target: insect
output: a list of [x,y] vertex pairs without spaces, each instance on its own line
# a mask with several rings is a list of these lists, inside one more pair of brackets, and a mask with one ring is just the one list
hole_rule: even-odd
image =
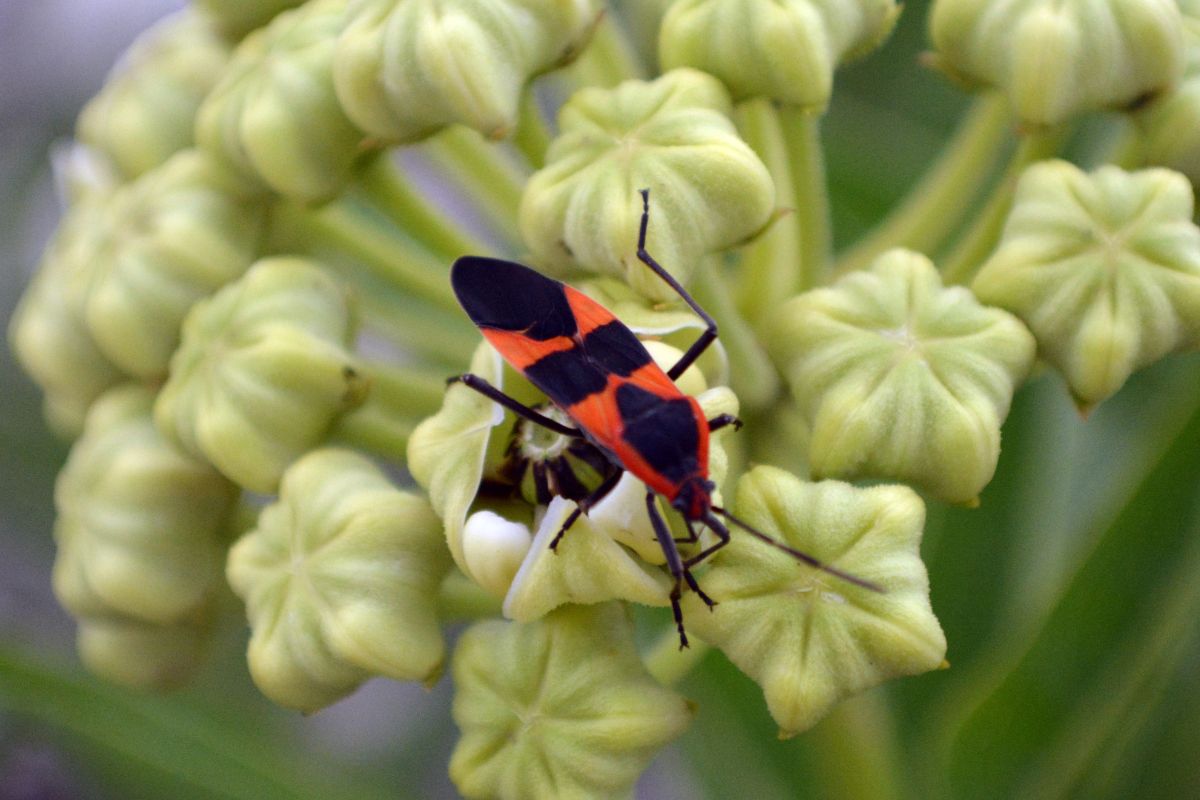
[[[877,586],[789,546],[743,522],[711,501],[715,486],[708,478],[709,433],[741,421],[726,413],[708,420],[695,399],[682,393],[673,382],[706,351],[719,334],[715,321],[645,249],[649,215],[649,190],[644,188],[637,251],[638,259],[664,280],[705,323],[704,331],[672,367],[663,372],[634,334],[604,307],[577,290],[511,261],[475,256],[460,257],[451,268],[451,283],[460,304],[491,345],[576,424],[565,425],[510,397],[479,376],[468,373],[453,378],[530,421],[568,437],[579,437],[591,443],[618,468],[589,495],[579,500],[550,545],[553,549],[576,521],[611,490],[626,470],[646,484],[646,510],[674,583],[669,597],[682,648],[688,646],[680,603],[684,584],[711,608],[716,602],[704,593],[690,570],[730,542],[730,533],[720,516],[762,541],[811,566],[868,589],[881,591]],[[655,495],[662,495],[684,520],[689,536],[677,542],[659,511]],[[691,557],[681,557],[677,544],[698,542],[694,522],[706,525],[718,540]]]

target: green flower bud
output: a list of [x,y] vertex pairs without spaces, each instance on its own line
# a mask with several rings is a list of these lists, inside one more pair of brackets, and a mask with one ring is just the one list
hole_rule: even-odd
[[229,58],[229,45],[219,37],[207,19],[188,10],[167,18],[139,37],[116,66],[101,91],[82,109],[77,126],[78,139],[107,155],[125,178],[134,178],[158,166],[175,153],[192,145],[195,114],[201,102],[216,83]]
[[279,15],[271,24],[247,37],[238,47],[226,73],[200,109],[196,126],[198,142],[205,150],[243,174],[285,196],[305,201],[320,201],[335,195],[349,178],[361,150],[362,135],[341,110],[333,89],[332,62],[336,37],[345,24],[345,0],[321,0]]
[[283,11],[303,4],[306,0],[195,0],[195,5],[204,13],[208,15],[216,26],[228,37],[236,40],[258,27],[266,24],[277,14]]
[[10,342],[19,362],[44,392],[46,414],[56,430],[73,438],[82,431],[86,412],[92,401],[106,390],[122,380],[122,373],[99,350],[84,321],[84,297],[93,267],[92,252],[97,226],[102,224],[104,198],[88,197],[75,202],[67,211],[43,256],[41,265],[15,311],[8,332]]
[[211,626],[205,621],[158,625],[122,616],[81,617],[78,621],[77,646],[81,659],[90,671],[108,681],[139,689],[167,690],[177,688],[187,683],[205,659],[211,634]]
[[161,626],[187,620],[209,601],[217,583],[223,551],[221,535],[238,490],[207,465],[178,452],[157,433],[150,416],[152,393],[137,385],[116,388],[97,400],[88,415],[84,434],[75,444],[56,484],[55,499],[58,516],[54,530],[58,549],[54,570],[54,588],[59,601],[78,616],[94,616],[106,612]]
[[1011,310],[1025,321],[1037,338],[1040,354],[1063,373],[1077,402],[1086,409],[1115,393],[1131,373],[1174,350],[1200,348],[1200,230],[1192,223],[1194,195],[1185,177],[1161,168],[1129,173],[1110,165],[1088,174],[1063,161],[1050,161],[1031,166],[1019,180],[1014,203],[998,248],[977,275],[972,287],[981,300]]
[[949,503],[972,503],[994,473],[1000,448],[1000,425],[1007,414],[1015,388],[1029,372],[1035,352],[1034,339],[1019,321],[1001,310],[981,306],[964,287],[944,287],[932,263],[919,253],[898,249],[882,254],[868,271],[850,274],[833,287],[807,292],[783,304],[777,313],[773,345],[811,429],[810,466],[814,477],[872,477],[906,481],[922,487]]
[[521,89],[534,76],[571,60],[586,43],[600,14],[597,0],[360,0],[351,5],[350,21],[338,44],[333,71],[339,97],[351,119],[362,129],[386,141],[414,142],[452,123],[462,123],[493,139],[505,138],[515,127]]
[[1019,118],[1028,125],[1051,126],[1088,111],[1135,106],[1151,96],[1170,90],[1182,74],[1184,59],[1180,12],[1175,0],[1110,0],[1101,4],[1084,0],[1036,0],[998,5],[988,0],[936,0],[930,14],[931,35],[936,51],[935,64],[952,76],[969,84],[998,87],[1007,94]]
[[152,378],[162,376],[179,340],[179,326],[194,302],[241,275],[253,261],[263,233],[266,206],[241,197],[239,185],[199,153],[189,149],[174,156],[164,164],[118,190],[112,198],[92,257],[96,262],[86,301],[86,318],[89,329],[106,356],[129,374]]
[[205,459],[242,486],[263,493],[273,493],[284,470],[294,459],[321,443],[340,414],[362,403],[370,384],[351,349],[354,338],[353,314],[344,289],[318,265],[296,257],[275,257],[259,261],[241,278],[195,306],[183,326],[183,339],[171,362],[171,374],[155,405],[155,417],[160,429],[186,451]]
[[1184,35],[1186,58],[1184,77],[1175,91],[1161,97],[1136,114],[1134,118],[1140,130],[1146,163],[1168,167],[1183,172],[1194,185],[1200,183],[1200,0],[1178,0],[1184,16]]
[[346,695],[373,674],[401,680],[433,680],[440,671],[445,649],[436,614],[438,587],[450,565],[437,518],[423,498],[394,489],[378,468],[365,458],[350,451],[327,449],[306,454],[284,474],[278,501],[261,512],[257,528],[243,536],[228,553],[227,576],[235,592],[245,600],[252,633],[248,651],[250,671],[258,688],[277,704],[305,711],[315,711]]
[[872,51],[891,32],[901,9],[894,0],[857,0],[841,3],[815,2],[811,0],[682,0],[673,4],[663,21],[659,41],[660,58],[664,69],[686,66],[700,69],[721,79],[737,100],[764,96],[780,102],[824,111],[832,91],[833,73],[839,62]]
[[863,489],[839,482],[804,483],[781,469],[763,466],[750,471],[738,483],[736,510],[748,523],[821,560],[884,588],[881,594],[797,563],[794,558],[749,536],[735,536],[715,557],[702,579],[705,591],[719,603],[711,611],[691,592],[684,596],[684,611],[690,631],[720,649],[763,689],[770,713],[786,738],[810,728],[840,700],[898,676],[920,674],[942,664],[947,642],[930,606],[927,573],[918,553],[925,511],[919,496],[904,486],[879,486]]
[[684,731],[694,714],[690,702],[657,684],[645,670],[634,646],[631,621],[621,607],[612,604],[598,607],[566,607],[533,624],[482,622],[467,630],[459,641],[453,664],[456,692],[451,713],[463,733],[451,757],[450,776],[465,797],[516,800],[629,797],[635,781],[656,752]]
[[707,254],[728,248],[754,235],[768,223],[774,208],[774,187],[766,167],[738,135],[729,117],[730,101],[725,89],[712,77],[690,69],[678,69],[651,82],[627,81],[612,89],[589,88],[577,92],[559,111],[560,134],[547,151],[546,166],[528,181],[519,212],[521,232],[538,265],[561,271],[571,264],[621,277],[644,296],[664,301],[678,299],[670,287],[636,258],[642,199],[636,190],[649,187],[652,216],[646,248],[683,283],[693,267]]

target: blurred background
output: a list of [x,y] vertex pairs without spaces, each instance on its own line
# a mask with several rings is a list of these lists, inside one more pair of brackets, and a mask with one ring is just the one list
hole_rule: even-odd
[[[934,608],[948,634],[951,669],[893,684],[847,704],[809,734],[780,743],[757,688],[714,653],[679,688],[701,704],[693,729],[662,755],[638,787],[640,798],[929,797],[932,786],[958,797],[1200,797],[1200,438],[1200,356],[1171,357],[1140,375],[1085,422],[1074,410],[1058,377],[1041,374],[1020,392],[1006,427],[1000,471],[975,511],[930,505],[924,553],[930,569]],[[73,625],[51,596],[53,479],[67,452],[41,419],[40,396],[3,347],[0,353],[0,798],[297,797],[455,797],[445,772],[454,737],[447,680],[433,690],[376,680],[342,703],[306,719],[266,703],[250,683],[241,657],[245,632],[233,625],[216,644],[213,663],[194,687],[163,698],[108,687],[84,674],[73,651]],[[59,213],[49,166],[50,147],[71,133],[76,113],[135,34],[182,3],[162,0],[0,0],[0,319],[6,324]],[[925,42],[925,2],[909,2],[895,36],[881,52],[844,70],[824,129],[838,241],[852,242],[895,202],[936,154],[966,103],[965,96],[916,63]],[[1088,153],[1116,122],[1099,118],[1077,137],[1072,153]]]

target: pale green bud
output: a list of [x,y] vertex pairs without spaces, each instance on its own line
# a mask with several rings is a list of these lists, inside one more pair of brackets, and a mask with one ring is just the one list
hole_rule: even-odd
[[686,282],[692,269],[705,255],[731,247],[755,235],[768,223],[775,208],[774,186],[766,167],[738,134],[729,117],[730,96],[716,79],[692,69],[677,69],[651,82],[627,81],[612,89],[587,88],[575,93],[558,114],[560,134],[547,151],[546,166],[528,181],[519,212],[521,232],[538,265],[561,271],[572,265],[622,278],[645,296],[664,301],[678,299],[672,289],[639,261],[636,254],[642,199],[637,190],[649,187],[651,216],[646,249],[681,282]]
[[205,150],[248,177],[285,196],[303,201],[320,201],[335,195],[351,176],[355,162],[362,153],[362,135],[343,112],[333,89],[332,64],[334,47],[345,20],[346,0],[321,0],[279,15],[266,27],[248,36],[238,47],[227,71],[199,110],[196,131],[198,142]]
[[694,713],[690,702],[653,681],[637,655],[629,615],[617,604],[594,607],[565,607],[534,623],[481,622],[466,631],[458,643],[453,664],[456,692],[451,712],[462,734],[451,758],[450,777],[465,797],[510,800],[629,797],[635,781],[657,751],[684,732]]
[[338,44],[333,67],[338,96],[351,119],[365,131],[385,141],[404,142],[418,140],[452,123],[462,123],[493,139],[505,138],[515,127],[521,90],[533,76],[571,60],[586,43],[599,16],[598,0],[355,0],[350,7],[350,21]]
[[241,275],[252,262],[260,246],[267,209],[262,203],[243,197],[236,181],[198,152],[187,149],[116,192],[107,208],[107,218],[96,225],[101,235],[90,257],[96,261],[85,304],[88,328],[107,357],[129,374],[150,378],[162,377],[178,342],[180,324],[194,302]]
[[736,512],[750,524],[792,546],[884,589],[878,593],[798,563],[794,558],[747,535],[734,534],[731,543],[716,554],[702,578],[704,589],[718,604],[710,610],[693,594],[684,595],[684,610],[690,632],[716,646],[763,689],[769,710],[785,738],[810,728],[839,701],[896,677],[922,673],[942,665],[947,642],[930,606],[928,577],[918,552],[926,512],[920,498],[905,486],[878,486],[865,489],[838,482],[806,483],[780,469],[762,466],[746,474],[738,483]]
[[229,478],[254,492],[273,493],[284,470],[294,459],[320,444],[339,415],[363,402],[370,382],[352,351],[355,319],[344,288],[315,263],[297,257],[274,257],[259,261],[239,280],[223,288],[212,297],[196,304],[183,324],[183,340],[171,361],[170,376],[155,405],[155,417],[160,429],[185,450],[210,462]]
[[984,307],[963,287],[944,287],[932,262],[918,253],[898,249],[882,254],[867,271],[850,274],[832,287],[805,293],[783,304],[777,312],[772,345],[811,428],[809,455],[813,477],[882,478],[914,483],[950,503],[972,503],[994,474],[1000,447],[1000,427],[1009,410],[1013,393],[1030,370],[1035,352],[1035,340],[1016,317],[998,309]]
[[981,269],[972,286],[979,299],[1008,309],[1023,319],[1036,336],[1040,354],[1063,373],[1077,402],[1085,409],[1116,393],[1131,373],[1175,350],[1200,348],[1200,230],[1193,224],[1193,189],[1182,175],[1162,168],[1129,173],[1110,165],[1088,174],[1061,160],[1031,166],[1019,180],[1014,204],[998,248]]
[[277,14],[287,9],[302,5],[306,0],[195,0],[195,4],[202,13],[206,14],[219,29],[228,37],[235,40],[240,38],[254,29],[266,24]]
[[1022,122],[1037,126],[1055,125],[1090,110],[1128,108],[1171,89],[1183,72],[1184,57],[1181,14],[1175,0],[1033,0],[999,4],[986,0],[937,0],[931,10],[930,23],[936,66],[968,84],[997,87],[1006,94]]
[[133,178],[161,164],[175,153],[192,145],[195,114],[201,102],[216,83],[229,58],[229,45],[216,33],[208,19],[189,10],[170,16],[138,38],[114,68],[103,88],[81,111],[77,125],[77,138],[108,156],[125,178]]
[[664,70],[687,65],[721,78],[736,100],[764,96],[780,102],[823,111],[831,96],[834,70],[843,61],[874,49],[892,30],[901,8],[894,0],[855,0],[839,3],[802,0],[682,0],[671,5],[660,30],[659,53]]
[[[477,578],[466,561],[463,543],[465,522],[482,480],[491,450],[493,467],[504,451],[500,436],[493,437],[493,431],[507,420],[503,408],[464,385],[455,383],[448,388],[443,405],[437,414],[421,422],[411,435],[407,450],[407,464],[415,480],[428,494],[431,505],[444,523],[448,546],[457,567],[468,577],[486,587],[494,581]],[[499,356],[484,342],[476,350],[468,369],[502,391],[513,395]],[[512,419],[503,427],[511,430]]]
[[8,330],[9,341],[18,360],[45,394],[45,411],[55,430],[72,437],[82,432],[85,412],[96,397],[122,380],[122,373],[99,350],[84,321],[84,298],[94,265],[92,255],[98,226],[103,225],[103,197],[85,197],[74,203],[67,211],[44,254],[38,271],[15,311]]
[[81,660],[91,672],[106,680],[133,688],[163,690],[176,688],[186,684],[204,661],[212,630],[206,619],[165,625],[158,625],[123,616],[100,615],[79,618],[76,644]]
[[278,501],[261,512],[257,528],[244,535],[230,550],[226,571],[231,587],[245,601],[252,634],[247,653],[251,674],[259,689],[278,705],[314,712],[346,695],[374,674],[401,680],[434,680],[440,671],[445,650],[435,608],[439,585],[450,565],[437,518],[424,498],[395,489],[372,462],[348,450],[316,450],[296,462],[284,475]]
[[238,490],[210,467],[177,451],[158,434],[150,415],[153,394],[140,386],[125,386],[110,391],[92,405],[83,436],[76,442],[56,484],[55,500],[58,516],[54,530],[58,549],[54,570],[54,589],[62,605],[78,616],[96,616],[106,611],[140,621],[162,625],[186,621],[209,601],[219,578],[223,552],[221,535]]
[[1183,79],[1175,91],[1161,97],[1136,114],[1134,118],[1139,128],[1144,149],[1145,163],[1168,167],[1184,173],[1194,185],[1200,183],[1200,0],[1178,0],[1184,16],[1184,38],[1186,50],[1186,65]]

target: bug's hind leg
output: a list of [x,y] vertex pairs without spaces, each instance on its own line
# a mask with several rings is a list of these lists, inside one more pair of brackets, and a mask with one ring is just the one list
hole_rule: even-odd
[[481,377],[471,373],[466,373],[447,379],[447,385],[459,382],[505,407],[522,417],[559,434],[572,437],[582,437],[583,433],[579,429],[570,427],[556,421],[521,403],[515,399],[505,394]]

